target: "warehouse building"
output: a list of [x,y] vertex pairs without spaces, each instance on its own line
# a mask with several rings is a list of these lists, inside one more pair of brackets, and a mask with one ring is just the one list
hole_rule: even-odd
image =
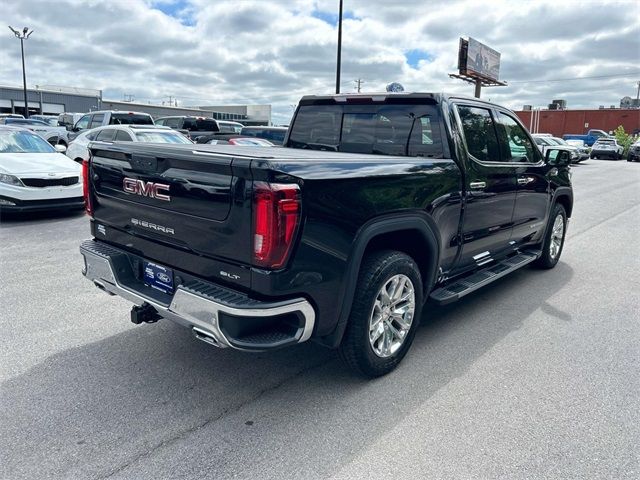
[[[27,95],[29,114],[48,114],[53,115],[65,112],[75,112],[82,113],[99,109],[101,104],[102,92],[97,90],[67,87],[38,87],[34,89],[27,89]],[[6,86],[0,85],[0,113],[14,113],[24,115],[24,93],[21,87]]]
[[[136,102],[131,102],[103,99],[101,90],[56,86],[37,86],[33,89],[27,89],[27,95],[29,115],[36,114],[44,114],[55,115],[65,112],[84,113],[97,110],[128,110],[148,113],[155,118],[166,116],[187,115],[212,117],[221,120],[228,120],[237,121],[246,125],[271,125],[271,105],[243,105],[200,107],[182,107]],[[24,114],[24,93],[21,87],[0,85],[0,113],[9,113]]]
[[627,133],[640,133],[640,109],[626,108],[600,108],[598,109],[586,109],[576,110],[560,109],[524,110],[515,112],[526,127],[533,133],[549,133],[558,137],[567,134],[586,134],[589,129],[597,129],[612,133],[618,126],[622,125]]

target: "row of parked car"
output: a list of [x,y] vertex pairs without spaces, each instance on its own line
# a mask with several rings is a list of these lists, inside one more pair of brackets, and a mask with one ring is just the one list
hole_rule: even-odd
[[100,127],[107,126],[139,125],[168,127],[181,133],[194,142],[204,143],[257,145],[261,146],[282,145],[287,129],[286,127],[254,126],[247,127],[237,122],[217,120],[212,118],[191,116],[173,116],[154,119],[149,114],[140,112],[110,111],[97,111],[84,114],[72,113],[63,113],[57,116],[53,115],[33,115],[27,119],[18,114],[0,114],[0,124],[19,126],[29,129],[37,133],[53,145],[60,144],[66,147],[81,133]]
[[[560,145],[569,148],[572,152],[572,163],[578,163],[589,158],[594,159],[606,159],[621,160],[624,156],[624,146],[619,143],[616,138],[603,132],[603,134],[594,139],[592,144],[589,146],[584,139],[572,138],[578,135],[565,135],[563,138],[555,137],[550,134],[534,134],[532,135],[539,149],[544,153],[546,149]],[[627,157],[628,162],[640,161],[640,137],[630,147]]]
[[178,144],[199,143],[260,146],[271,147],[283,144],[287,127],[246,127],[237,122],[221,121],[210,118],[186,116],[165,117],[154,120],[148,113],[115,111],[96,111],[85,114],[73,114],[67,113],[56,116],[35,115],[25,119],[22,115],[4,114],[0,115],[0,213],[34,211],[59,208],[70,209],[84,207],[81,163],[89,158],[88,144],[93,141],[167,143]]
[[565,140],[561,138],[552,136],[551,134],[532,134],[533,138],[541,152],[545,154],[547,149],[562,146],[570,150],[571,154],[572,163],[578,163],[589,158],[589,148],[580,140]]

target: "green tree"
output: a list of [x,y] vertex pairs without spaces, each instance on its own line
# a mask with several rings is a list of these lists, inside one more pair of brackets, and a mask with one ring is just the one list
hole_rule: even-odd
[[633,142],[633,138],[630,134],[626,133],[624,127],[621,125],[614,130],[614,136],[619,144],[624,147],[623,156],[627,156],[631,145]]

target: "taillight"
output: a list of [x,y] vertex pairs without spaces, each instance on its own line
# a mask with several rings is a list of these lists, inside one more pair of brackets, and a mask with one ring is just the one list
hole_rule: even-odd
[[90,195],[89,194],[89,163],[87,160],[83,160],[82,165],[83,189],[83,196],[85,204],[85,209],[87,214],[91,216],[93,215],[93,209]]
[[254,216],[253,233],[254,263],[259,266],[271,268],[278,268],[284,265],[294,242],[300,216],[300,190],[297,184],[277,184],[262,182],[254,182],[254,196],[253,200]]

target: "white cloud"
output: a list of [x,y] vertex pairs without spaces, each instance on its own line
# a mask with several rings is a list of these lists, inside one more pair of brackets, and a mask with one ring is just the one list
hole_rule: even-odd
[[[120,98],[125,93],[157,103],[171,94],[182,104],[247,103],[272,103],[275,121],[287,121],[299,96],[311,93],[332,93],[335,87],[336,29],[332,19],[339,0],[162,0],[60,1],[33,0],[3,3],[3,19],[14,27],[28,25],[36,32],[26,43],[28,84],[52,84],[104,89],[105,97]],[[342,77],[342,91],[353,91],[355,78],[363,78],[365,90],[380,90],[391,81],[400,81],[409,90],[472,93],[472,87],[447,76],[456,69],[458,37],[470,35],[502,52],[502,78],[511,83],[508,87],[486,89],[482,95],[517,109],[523,104],[545,105],[555,98],[566,98],[572,108],[616,104],[622,96],[634,94],[639,75],[544,83],[536,80],[598,76],[640,72],[640,3],[633,1],[600,2],[539,0],[535,2],[491,1],[431,1],[345,0]],[[8,30],[0,42],[0,83],[20,84],[19,46]],[[404,53],[417,50],[424,52],[427,58],[411,68]]]

